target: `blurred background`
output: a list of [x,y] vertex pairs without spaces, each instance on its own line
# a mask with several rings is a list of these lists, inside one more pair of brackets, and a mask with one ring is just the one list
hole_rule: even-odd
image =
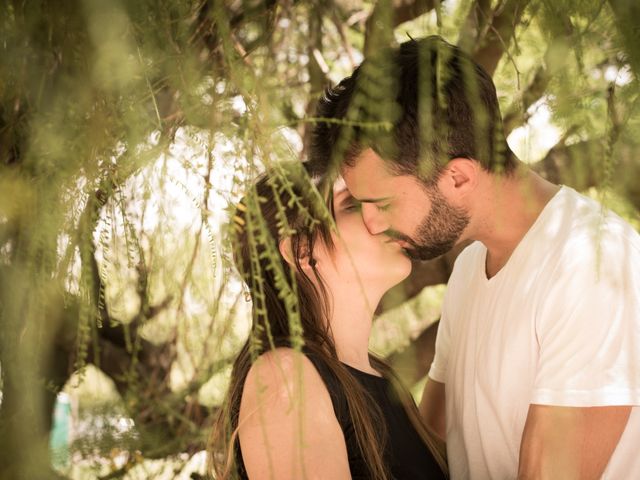
[[[64,478],[197,478],[205,472],[205,447],[212,420],[224,394],[234,355],[248,334],[251,304],[245,300],[241,283],[231,265],[226,238],[227,218],[254,173],[273,161],[305,159],[315,103],[325,88],[343,78],[380,45],[436,34],[468,51],[495,79],[511,149],[545,177],[593,196],[640,228],[639,90],[640,56],[640,4],[634,0],[285,0],[69,0],[64,2],[8,0],[0,5],[0,479]],[[442,296],[458,249],[441,258],[415,265],[411,277],[384,297],[374,329],[373,350],[388,358],[417,396],[430,363]]]

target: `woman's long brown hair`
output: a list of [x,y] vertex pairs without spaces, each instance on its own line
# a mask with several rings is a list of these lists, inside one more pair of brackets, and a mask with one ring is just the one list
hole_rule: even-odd
[[[381,413],[366,391],[339,360],[329,328],[329,306],[326,289],[318,272],[314,267],[315,283],[304,272],[299,262],[305,255],[313,258],[313,246],[318,239],[331,250],[332,198],[323,200],[300,163],[282,164],[262,176],[250,189],[236,210],[233,222],[232,241],[236,266],[249,289],[253,303],[251,334],[234,362],[229,389],[215,422],[208,445],[208,472],[219,480],[239,478],[238,451],[238,421],[241,398],[247,374],[256,358],[271,349],[286,346],[312,354],[332,372],[344,392],[358,447],[373,480],[386,480],[389,475],[382,456],[386,437]],[[441,442],[422,423],[414,403],[389,366],[371,355],[373,367],[392,382],[412,422],[442,468],[447,471]],[[285,237],[290,237],[295,269],[289,266],[278,250],[278,242]]]

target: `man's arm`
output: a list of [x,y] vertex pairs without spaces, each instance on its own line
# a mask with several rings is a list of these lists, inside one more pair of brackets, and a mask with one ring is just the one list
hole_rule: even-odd
[[531,404],[529,408],[520,448],[518,479],[524,480],[553,479],[599,479],[604,471],[625,427],[631,411],[631,406],[581,407],[562,407]]
[[428,377],[419,406],[419,410],[422,418],[425,423],[444,441],[446,440],[445,410],[445,384],[434,380]]

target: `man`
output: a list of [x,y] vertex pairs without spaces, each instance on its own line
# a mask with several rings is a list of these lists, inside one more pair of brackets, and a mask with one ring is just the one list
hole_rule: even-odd
[[[506,144],[494,85],[488,75],[461,51],[437,37],[403,43],[398,49],[368,60],[320,101],[309,161],[325,172],[340,170],[353,197],[361,204],[362,214],[370,233],[391,235],[413,258],[430,259],[465,240],[475,241],[458,256],[445,297],[434,358],[420,407],[424,419],[446,442],[452,479],[560,478],[565,479],[640,478],[640,290],[640,236],[623,220],[572,189],[550,183],[520,163]],[[380,93],[393,92],[396,107],[374,108],[386,104]],[[385,88],[375,88],[384,76]]]

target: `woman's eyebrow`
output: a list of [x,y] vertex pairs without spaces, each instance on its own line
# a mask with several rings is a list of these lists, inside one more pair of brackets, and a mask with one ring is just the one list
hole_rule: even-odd
[[340,202],[341,201],[347,198],[353,198],[353,197],[350,191],[346,187],[342,188],[341,188],[337,190],[334,190],[333,195],[334,199],[340,199]]
[[348,190],[344,190],[344,191],[339,193],[338,196],[339,204],[343,204],[350,203],[358,202],[351,194]]

